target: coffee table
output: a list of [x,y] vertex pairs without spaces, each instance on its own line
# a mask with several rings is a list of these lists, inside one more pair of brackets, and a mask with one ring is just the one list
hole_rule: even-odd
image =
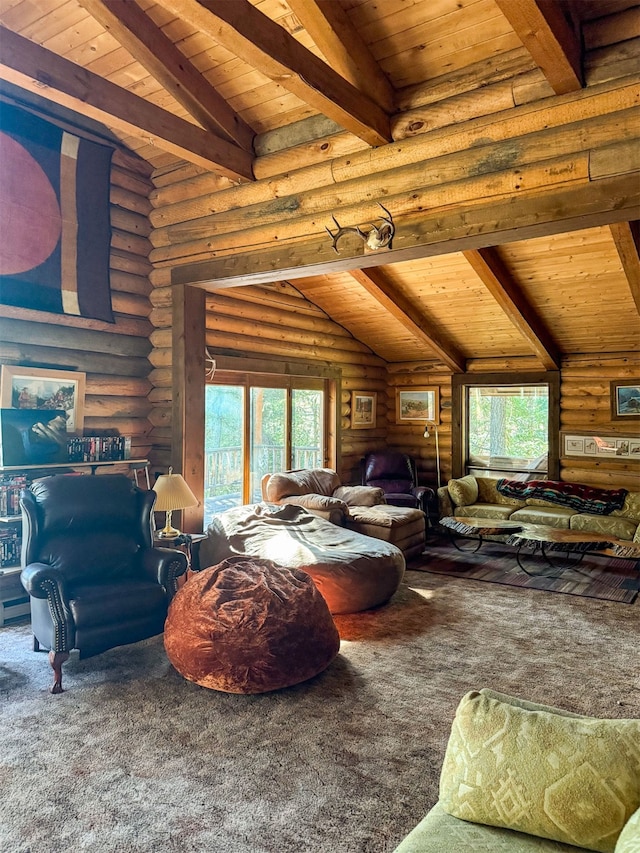
[[[523,524],[505,519],[496,519],[477,517],[452,516],[441,518],[439,524],[447,530],[452,543],[458,550],[474,553],[479,550],[486,536],[495,535],[510,535],[522,530]],[[465,537],[478,537],[478,542],[475,548],[462,548],[457,542],[454,534]]]
[[613,556],[624,559],[640,561],[640,542],[635,542],[626,540],[614,539],[611,544],[611,549]]
[[[522,549],[531,549],[534,557],[538,550],[551,568],[575,568],[582,560],[585,554],[590,552],[601,551],[606,548],[612,547],[612,540],[601,535],[586,532],[562,529],[538,525],[534,526],[523,525],[522,529],[510,535],[505,543],[516,547],[516,560],[519,567],[529,575],[535,574],[526,569],[522,563],[520,557]],[[554,562],[549,555],[550,551],[563,553],[564,558],[562,563]],[[574,555],[573,559],[568,555]]]

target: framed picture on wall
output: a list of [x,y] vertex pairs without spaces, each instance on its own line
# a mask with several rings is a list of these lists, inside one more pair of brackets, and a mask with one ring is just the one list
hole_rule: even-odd
[[376,424],[376,412],[377,392],[355,391],[351,391],[351,417],[350,421],[351,429],[360,429],[375,428]]
[[5,409],[62,410],[66,415],[66,433],[82,432],[84,420],[85,374],[74,371],[57,370],[7,365],[2,365],[0,377],[0,407]]
[[611,413],[612,419],[618,419],[622,420],[631,419],[640,419],[640,380],[631,380],[624,382],[613,380],[611,384],[610,398],[611,402]]
[[439,389],[436,385],[431,387],[401,388],[396,389],[396,423],[432,421],[439,424]]

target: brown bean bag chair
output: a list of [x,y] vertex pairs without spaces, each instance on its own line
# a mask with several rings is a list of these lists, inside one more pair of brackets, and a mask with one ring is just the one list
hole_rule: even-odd
[[339,635],[326,603],[308,574],[299,570],[284,568],[269,560],[252,557],[232,557],[191,577],[173,598],[165,624],[164,643],[169,660],[184,677],[204,687],[232,693],[255,694],[287,687],[306,680],[323,671],[339,653]]

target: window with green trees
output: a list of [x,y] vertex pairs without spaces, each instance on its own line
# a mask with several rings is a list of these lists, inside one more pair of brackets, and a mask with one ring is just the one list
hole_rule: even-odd
[[504,477],[523,480],[536,479],[559,479],[559,373],[555,371],[460,374],[452,375],[452,476],[461,476],[466,473],[487,477]]
[[261,479],[267,473],[293,469],[323,467],[326,456],[326,395],[325,380],[296,377],[244,377],[236,384],[208,384],[205,390],[205,524],[212,514],[231,507],[261,501]]
[[468,452],[469,466],[518,473],[536,470],[542,477],[547,472],[549,395],[547,385],[491,386],[477,386],[469,385],[467,389],[468,423]]

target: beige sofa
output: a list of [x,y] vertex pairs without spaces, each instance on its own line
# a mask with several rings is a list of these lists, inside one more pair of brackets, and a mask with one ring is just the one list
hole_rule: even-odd
[[262,479],[262,495],[265,502],[278,504],[299,506],[320,517],[369,537],[383,540],[398,547],[407,559],[421,554],[425,545],[425,514],[419,509],[386,505],[384,491],[380,488],[358,485],[343,485],[336,471],[326,468],[300,470],[267,474]]
[[563,853],[592,850],[601,853],[636,853],[640,848],[640,774],[638,770],[638,745],[640,741],[640,720],[585,717],[484,689],[468,693],[461,700],[454,719],[442,769],[438,802],[396,849],[395,853]]
[[542,525],[604,535],[616,539],[640,542],[640,492],[627,492],[622,509],[615,509],[609,514],[595,514],[566,507],[552,501],[538,498],[527,498],[523,500],[502,495],[497,488],[498,479],[468,476],[455,480],[450,480],[448,485],[438,490],[439,513],[441,518],[447,516],[477,517],[496,519],[508,519],[531,525]]

